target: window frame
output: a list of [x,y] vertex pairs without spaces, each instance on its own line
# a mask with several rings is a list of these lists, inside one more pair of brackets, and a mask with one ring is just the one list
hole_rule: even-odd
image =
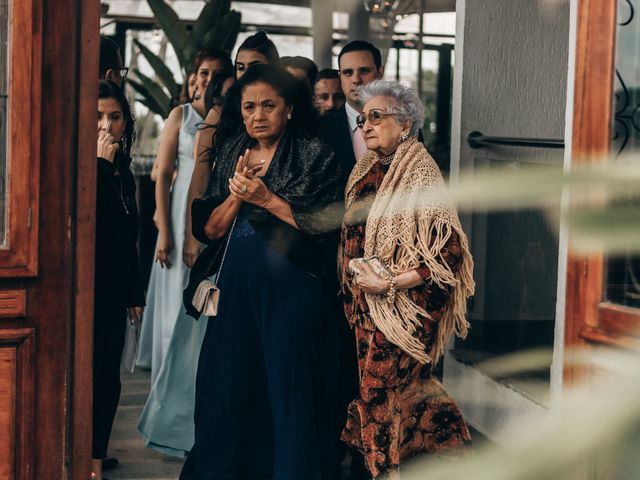
[[38,267],[38,224],[39,176],[41,107],[40,103],[41,83],[41,3],[33,0],[9,0],[9,38],[10,46],[8,70],[9,82],[6,181],[6,243],[0,247],[0,278],[33,277],[37,275]]
[[[575,104],[573,115],[572,166],[607,163],[610,154],[612,129],[615,64],[615,50],[617,27],[617,1],[603,0],[579,1],[576,57]],[[570,254],[568,259],[565,322],[565,343],[568,347],[584,345],[603,345],[626,349],[640,349],[640,309],[617,305],[605,300],[606,288],[606,258],[602,251],[582,256]],[[565,374],[570,382],[582,374],[582,370],[573,364],[572,355],[569,350],[565,363]]]

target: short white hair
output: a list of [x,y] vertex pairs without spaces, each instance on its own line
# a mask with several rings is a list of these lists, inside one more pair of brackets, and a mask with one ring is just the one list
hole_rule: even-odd
[[424,106],[420,100],[410,88],[396,81],[378,80],[374,80],[368,84],[359,87],[359,99],[362,105],[375,97],[385,97],[390,98],[393,102],[392,111],[397,114],[397,118],[400,124],[408,120],[410,126],[410,135],[417,136],[419,131],[423,125],[425,114]]

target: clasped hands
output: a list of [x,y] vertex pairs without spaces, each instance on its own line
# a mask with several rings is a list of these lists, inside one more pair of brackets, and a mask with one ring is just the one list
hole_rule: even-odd
[[257,175],[263,168],[266,162],[262,160],[256,163],[251,163],[251,152],[248,148],[244,155],[240,155],[233,178],[229,178],[229,186],[230,192],[233,197],[245,202],[264,208],[271,202],[275,194],[269,190],[262,180]]
[[353,258],[349,263],[349,268],[353,275],[352,282],[359,287],[362,291],[366,293],[382,295],[388,293],[390,286],[390,282],[376,274],[370,266],[365,263],[356,261]]

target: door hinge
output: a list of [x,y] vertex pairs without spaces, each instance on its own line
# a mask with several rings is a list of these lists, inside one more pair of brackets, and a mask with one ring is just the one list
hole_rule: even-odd
[[32,225],[32,209],[30,206],[28,209],[28,214],[27,223],[28,229],[31,229]]

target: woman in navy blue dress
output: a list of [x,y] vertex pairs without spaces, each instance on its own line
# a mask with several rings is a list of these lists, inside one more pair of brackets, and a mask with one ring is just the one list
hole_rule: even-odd
[[340,197],[338,190],[339,171],[330,148],[313,133],[313,108],[302,84],[282,69],[267,65],[253,65],[229,92],[225,112],[241,112],[243,128],[219,144],[209,185],[206,215],[193,215],[194,234],[203,241],[227,249],[220,272],[220,298],[218,315],[209,321],[200,356],[196,385],[195,444],[187,463],[198,480],[263,478],[306,480],[329,478],[334,459],[333,409],[335,405],[334,379],[337,367],[336,335],[329,317],[326,286],[335,269],[336,236],[330,231],[337,226],[331,207]]

